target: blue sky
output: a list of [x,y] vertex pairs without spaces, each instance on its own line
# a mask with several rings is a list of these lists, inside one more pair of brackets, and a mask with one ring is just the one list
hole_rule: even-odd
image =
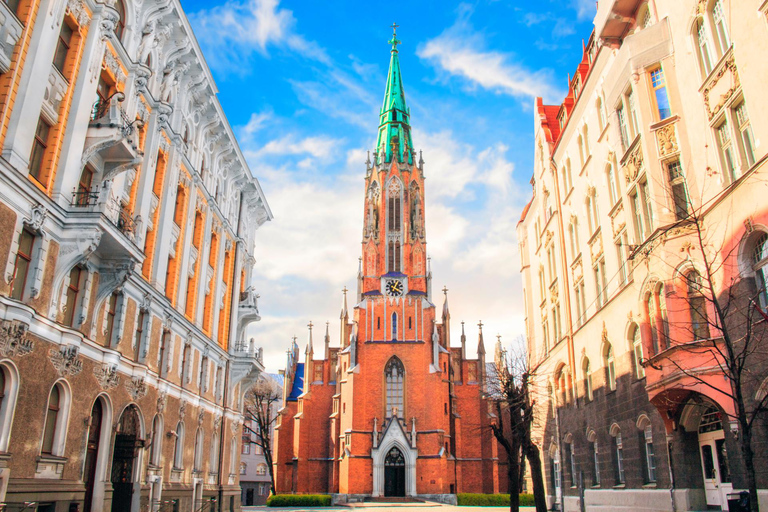
[[568,77],[580,59],[583,40],[590,37],[594,0],[484,1],[457,4],[440,0],[399,2],[239,0],[224,2],[181,0],[217,83],[221,102],[255,176],[259,179],[276,218],[257,233],[255,285],[260,292],[261,322],[252,327],[252,335],[264,349],[267,369],[273,371],[282,368],[291,337],[296,334],[302,347],[307,343],[307,322],[315,323],[316,349],[320,346],[325,322],[331,321],[332,343],[337,343],[341,287],[354,289],[361,238],[366,151],[373,147],[389,58],[390,25],[396,21],[406,99],[411,110],[414,146],[424,151],[428,250],[433,259],[435,301],[440,308],[443,299],[436,290],[448,286],[455,344],[465,319],[470,347],[476,346],[478,320],[483,320],[487,350],[498,333],[507,345],[522,333],[522,307],[515,225],[529,194],[533,154],[532,107],[535,95],[553,103],[563,100]]

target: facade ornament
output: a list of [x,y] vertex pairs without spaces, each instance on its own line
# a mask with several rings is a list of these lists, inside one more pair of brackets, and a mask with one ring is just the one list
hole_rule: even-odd
[[[732,53],[729,58],[722,64],[720,69],[717,73],[707,85],[703,91],[705,107],[706,108],[709,120],[713,119],[722,109],[725,104],[734,94],[740,87],[740,81],[737,67]],[[732,78],[725,83],[731,84],[728,89],[722,90],[727,86],[721,87],[717,87],[721,80],[729,70]],[[714,89],[721,93],[717,103],[713,107],[711,103],[710,95]]]
[[151,307],[152,299],[152,297],[150,293],[145,293],[142,298],[142,300],[139,306],[140,311],[145,312],[145,313],[150,311]]
[[216,415],[214,418],[213,428],[214,432],[218,432],[220,428],[222,422],[223,416],[221,415]]
[[147,395],[148,389],[146,382],[144,377],[135,377],[130,380],[126,382],[126,387],[134,402]]
[[179,417],[183,420],[186,414],[186,410],[187,406],[188,403],[186,399],[182,398],[180,401],[179,413]]
[[28,225],[30,229],[37,232],[41,231],[43,225],[47,215],[47,209],[42,205],[38,203],[31,209],[30,214],[29,220],[24,219],[24,223]]
[[67,5],[67,10],[70,14],[76,21],[80,28],[84,28],[88,26],[90,22],[90,17],[84,5],[83,0],[68,0]]
[[164,412],[166,406],[167,400],[167,391],[163,391],[159,392],[158,397],[156,403],[157,412],[160,414]]
[[607,324],[603,321],[601,337],[601,339],[603,343],[607,343],[609,342],[608,333],[606,325]]
[[120,378],[117,374],[117,365],[105,364],[99,367],[95,367],[93,371],[100,386],[105,391],[116,387],[120,383]]
[[18,320],[3,320],[0,324],[0,353],[5,357],[23,356],[30,353],[34,348],[34,342],[26,337],[28,330],[28,325]]
[[629,156],[628,156],[624,165],[625,179],[628,184],[635,180],[638,176],[643,167],[643,157],[640,145],[638,144]]
[[659,154],[662,158],[678,152],[679,149],[676,135],[675,124],[671,123],[661,128],[657,132],[657,138]]
[[109,70],[114,76],[117,82],[124,82],[125,77],[118,59],[115,54],[110,51],[106,51],[104,57],[103,68]]
[[240,427],[240,422],[238,421],[234,421],[233,423],[232,421],[231,427],[232,433],[235,434],[239,431]]
[[197,421],[199,427],[201,427],[203,425],[205,417],[205,411],[202,409],[201,409],[198,414]]
[[77,347],[73,346],[64,346],[59,349],[51,348],[49,351],[49,358],[60,377],[79,374],[82,370],[83,365],[82,360],[78,357],[79,351]]
[[100,23],[100,37],[101,41],[105,41],[109,39],[114,33],[118,20],[118,15],[113,12],[106,11]]
[[748,216],[744,221],[744,223],[746,234],[751,234],[754,230],[754,226],[752,216]]

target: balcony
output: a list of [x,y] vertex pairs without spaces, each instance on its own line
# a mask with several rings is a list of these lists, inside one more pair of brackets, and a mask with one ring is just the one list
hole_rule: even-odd
[[230,347],[231,363],[231,385],[233,386],[242,381],[241,389],[245,389],[257,381],[264,369],[263,362],[263,348],[256,349],[255,344],[253,339],[249,340],[238,340]]
[[248,287],[246,290],[240,293],[238,312],[238,327],[237,332],[241,337],[248,324],[261,320],[258,309],[258,302],[259,296],[252,287]]
[[619,45],[634,21],[634,16],[638,8],[643,2],[643,0],[600,0],[594,21],[595,29],[595,34],[607,43]]
[[106,99],[100,99],[92,106],[91,119],[86,136],[85,147],[81,163],[83,168],[93,158],[98,158],[103,164],[103,181],[111,180],[121,172],[134,167],[141,163],[143,154],[138,147],[138,134],[135,125],[141,125],[142,121],[129,119],[121,104],[126,97],[122,92],[117,92]]
[[23,27],[21,23],[6,2],[0,2],[0,73],[7,73],[10,69],[12,57],[16,45],[21,35]]

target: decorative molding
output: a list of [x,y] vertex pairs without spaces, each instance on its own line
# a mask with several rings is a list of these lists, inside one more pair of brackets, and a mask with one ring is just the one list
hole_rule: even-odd
[[198,426],[200,427],[203,425],[205,417],[205,413],[204,409],[201,408],[201,409],[198,414],[197,421]]
[[156,403],[157,413],[160,414],[164,412],[167,402],[167,392],[165,391],[161,391],[158,395]]
[[85,28],[89,25],[91,20],[86,8],[85,7],[83,0],[68,0],[67,5],[67,11],[76,21],[81,28]]
[[0,353],[5,357],[20,357],[28,354],[34,350],[34,342],[26,337],[29,325],[17,320],[3,320],[0,324]]
[[125,386],[134,401],[135,401],[147,395],[148,389],[146,382],[144,377],[135,377],[126,382]]
[[676,123],[671,123],[660,128],[656,133],[658,146],[659,157],[664,158],[678,152],[679,150],[676,133]]
[[237,434],[241,426],[239,421],[233,421],[231,425],[231,430],[233,434]]
[[79,351],[77,347],[71,346],[67,346],[60,349],[51,348],[49,351],[49,359],[58,373],[62,377],[79,374],[82,371],[83,363],[79,357]]
[[[712,120],[722,109],[725,104],[734,94],[740,87],[740,80],[738,70],[732,53],[722,64],[721,68],[718,71],[711,79],[703,91],[705,105],[709,120]],[[729,69],[733,78],[731,86],[719,96],[718,103],[713,106],[711,104],[712,100],[710,94]]]
[[117,368],[115,365],[105,364],[100,367],[96,367],[93,371],[100,386],[103,390],[108,390],[116,387],[120,383],[120,378],[117,374]]
[[623,169],[625,174],[626,183],[628,184],[634,181],[638,176],[643,167],[643,156],[640,144],[637,144],[633,151],[626,158]]
[[183,420],[186,414],[186,410],[188,403],[186,399],[182,398],[180,401],[179,414],[180,419]]

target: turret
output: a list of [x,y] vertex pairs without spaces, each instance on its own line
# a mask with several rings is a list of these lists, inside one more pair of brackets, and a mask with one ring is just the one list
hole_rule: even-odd
[[326,322],[326,331],[324,341],[324,360],[328,361],[329,359],[330,361],[330,337],[329,328],[330,322]]
[[342,291],[343,295],[342,301],[342,305],[340,315],[340,347],[344,348],[348,345],[349,339],[348,341],[347,331],[349,323],[349,315],[347,303],[347,292],[348,290],[345,285]]
[[484,345],[483,335],[482,328],[483,324],[481,320],[478,324],[479,329],[478,340],[478,346],[477,350],[478,356],[479,372],[480,382],[482,386],[485,382],[486,373],[485,364],[485,357],[486,353]]
[[466,337],[464,327],[465,322],[463,320],[461,323],[461,330],[462,328],[461,337],[461,357],[462,361],[467,359],[466,358]]
[[314,376],[313,369],[313,348],[312,329],[313,325],[311,320],[308,325],[309,333],[309,337],[305,353],[304,378],[304,393],[309,393],[311,382]]
[[448,290],[445,285],[442,291],[443,291],[445,297],[443,307],[442,313],[443,335],[443,344],[446,348],[450,347],[450,315],[447,296]]

